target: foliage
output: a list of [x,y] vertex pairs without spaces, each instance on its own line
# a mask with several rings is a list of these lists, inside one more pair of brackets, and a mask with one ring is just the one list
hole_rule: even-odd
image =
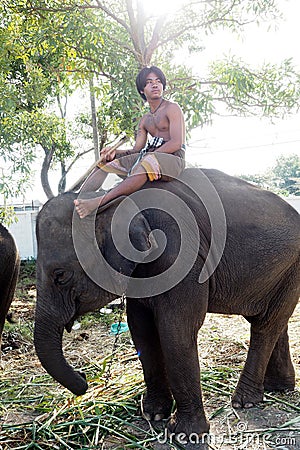
[[273,172],[278,181],[277,182],[280,189],[287,195],[295,195],[300,196],[300,155],[293,154],[287,157],[282,156],[277,159],[275,167],[273,168]]
[[260,186],[271,190],[279,194],[287,196],[288,195],[293,195],[300,196],[300,157],[294,153],[288,156],[283,155],[278,158],[274,167],[262,174],[248,175],[241,175],[240,177],[246,180],[254,183]]
[[20,267],[19,282],[22,286],[23,287],[31,287],[35,285],[36,279],[36,260],[33,258],[29,258],[26,260],[22,260],[20,264]]
[[0,206],[0,222],[2,225],[9,226],[13,223],[17,221],[17,220],[16,216],[14,212],[14,208],[11,206]]
[[231,112],[242,115],[247,114],[278,117],[283,117],[290,112],[293,108],[297,108],[300,95],[299,75],[295,70],[290,59],[284,60],[279,66],[266,64],[255,72],[240,60],[232,57],[225,61],[217,61],[211,65],[210,79],[215,95],[221,101],[226,103],[226,106]]
[[[148,11],[142,1],[124,0],[114,0],[108,3],[100,0],[4,0],[0,7],[0,95],[0,120],[1,150],[0,155],[11,161],[14,174],[21,174],[20,181],[28,178],[32,164],[41,148],[45,154],[41,173],[42,185],[48,198],[54,195],[48,177],[49,168],[59,169],[61,176],[57,190],[62,193],[66,187],[66,178],[79,159],[93,149],[91,113],[78,111],[77,117],[69,118],[66,112],[68,98],[78,87],[86,92],[90,89],[97,98],[97,130],[100,149],[125,131],[127,138],[133,139],[138,120],[145,109],[136,90],[134,81],[136,72],[143,66],[153,64],[160,66],[167,73],[168,83],[166,97],[178,102],[184,111],[188,130],[208,122],[216,111],[218,101],[225,103],[229,110],[239,114],[257,114],[282,116],[298,106],[300,96],[299,77],[293,67],[291,60],[286,60],[278,67],[266,65],[257,72],[234,58],[212,64],[208,77],[196,77],[188,66],[175,64],[175,55],[178,50],[184,51],[187,56],[200,53],[202,36],[215,32],[219,28],[227,28],[239,34],[247,24],[263,20],[274,21],[279,15],[276,1],[226,0],[185,1],[182,7],[165,14],[156,15]],[[10,192],[16,195],[21,185]]]

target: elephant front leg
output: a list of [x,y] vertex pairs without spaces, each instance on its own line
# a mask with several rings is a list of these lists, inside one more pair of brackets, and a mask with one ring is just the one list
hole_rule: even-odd
[[174,310],[171,318],[165,314],[161,314],[159,326],[160,340],[164,356],[170,388],[176,403],[176,410],[172,415],[168,423],[168,428],[170,432],[177,434],[184,433],[187,438],[195,433],[198,435],[209,432],[209,423],[206,418],[203,406],[200,379],[200,371],[198,354],[197,339],[198,330],[200,323],[196,324],[194,318],[189,317],[184,317]]
[[176,403],[176,410],[169,420],[168,427],[169,431],[177,434],[184,433],[187,437],[194,433],[200,435],[209,431],[209,424],[206,418],[203,406],[200,379],[200,370],[198,358],[197,343],[197,331],[193,336],[186,337],[186,340],[179,343],[178,336],[175,331],[173,335],[169,334],[162,339],[162,344],[164,352],[170,386]]
[[163,355],[157,330],[154,320],[152,312],[136,300],[130,299],[127,302],[127,312],[128,322],[134,344],[138,353],[143,369],[144,377],[147,389],[145,394],[143,395],[141,408],[143,416],[148,420],[161,420],[170,416],[173,403],[173,398],[169,387]]

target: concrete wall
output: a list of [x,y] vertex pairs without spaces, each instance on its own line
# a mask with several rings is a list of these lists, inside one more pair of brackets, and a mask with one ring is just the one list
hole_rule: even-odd
[[296,196],[292,197],[284,197],[284,201],[285,200],[298,211],[299,215],[300,213],[300,196]]
[[31,211],[15,211],[18,221],[15,223],[11,224],[8,228],[15,240],[20,253],[21,259],[28,259],[37,257],[37,245],[35,231],[36,220],[38,212],[36,209]]

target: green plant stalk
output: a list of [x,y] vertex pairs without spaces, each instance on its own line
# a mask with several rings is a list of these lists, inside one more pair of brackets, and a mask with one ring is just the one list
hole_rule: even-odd
[[300,407],[299,407],[288,402],[284,400],[282,400],[277,397],[270,394],[265,394],[266,398],[269,398],[276,401],[277,402],[285,405],[288,406],[293,409],[297,411],[300,411]]

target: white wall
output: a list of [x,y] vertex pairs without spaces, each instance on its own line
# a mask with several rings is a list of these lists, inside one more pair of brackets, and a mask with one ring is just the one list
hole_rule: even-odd
[[292,197],[292,196],[290,197],[283,197],[284,199],[285,200],[298,211],[299,215],[300,213],[300,196],[296,197],[297,196]]
[[11,224],[8,228],[15,240],[20,254],[21,259],[37,258],[37,245],[35,231],[36,219],[38,212],[36,209],[31,211],[19,211],[15,212],[18,220],[16,223]]

